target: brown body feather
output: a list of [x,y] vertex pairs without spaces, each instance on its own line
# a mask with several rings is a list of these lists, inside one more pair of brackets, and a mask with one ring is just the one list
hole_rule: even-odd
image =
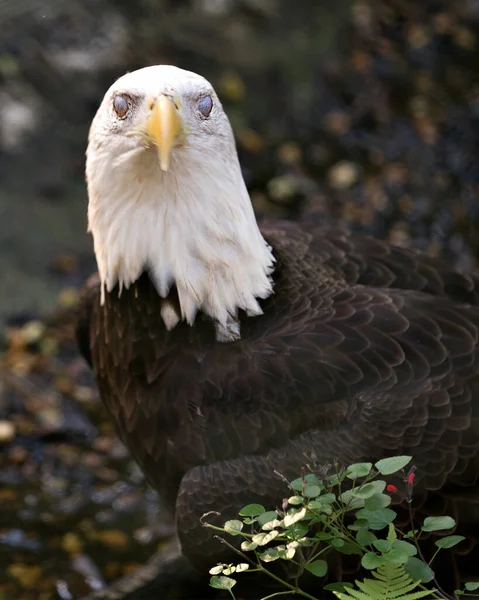
[[[162,300],[145,274],[119,297],[115,288],[101,307],[99,283],[93,279],[83,293],[77,337],[82,351],[93,368],[103,401],[114,420],[120,436],[153,485],[174,511],[184,554],[198,567],[205,568],[221,558],[222,547],[198,521],[202,514],[213,509],[228,518],[250,501],[278,506],[286,492],[285,484],[273,473],[275,469],[294,479],[312,451],[320,464],[347,463],[399,454],[412,454],[417,468],[418,496],[427,496],[429,510],[453,510],[468,527],[479,520],[479,274],[460,274],[436,260],[337,228],[280,223],[262,226],[262,234],[272,246],[277,262],[274,278],[275,294],[262,303],[263,316],[241,318],[241,340],[226,344],[216,342],[213,323],[198,314],[194,327],[181,323],[168,333],[159,314]],[[168,300],[175,302],[174,290]]]

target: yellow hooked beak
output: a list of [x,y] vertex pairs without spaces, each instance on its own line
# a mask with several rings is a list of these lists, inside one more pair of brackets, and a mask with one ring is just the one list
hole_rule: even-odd
[[156,99],[150,102],[151,112],[148,118],[145,131],[148,138],[154,142],[158,149],[160,160],[160,166],[163,171],[167,171],[169,167],[171,151],[175,142],[184,131],[183,120],[175,103],[174,99],[170,96],[163,94]]

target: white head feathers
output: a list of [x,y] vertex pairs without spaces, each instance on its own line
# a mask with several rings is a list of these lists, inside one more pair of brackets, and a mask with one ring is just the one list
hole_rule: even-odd
[[127,288],[147,269],[160,297],[165,298],[173,284],[177,287],[181,310],[179,316],[165,301],[160,301],[162,318],[170,330],[182,318],[192,325],[197,312],[202,311],[216,321],[219,340],[231,340],[239,336],[236,316],[239,308],[252,315],[261,313],[257,298],[265,298],[272,293],[271,275],[274,261],[271,251],[260,233],[242,176],[230,124],[211,85],[201,76],[170,66],[152,66],[124,75],[108,90],[91,126],[86,166],[89,200],[88,215],[103,291],[111,292],[115,285]]

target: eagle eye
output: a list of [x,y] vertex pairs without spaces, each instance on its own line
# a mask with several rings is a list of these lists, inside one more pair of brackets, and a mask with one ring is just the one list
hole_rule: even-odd
[[116,114],[119,118],[125,118],[129,110],[130,106],[129,101],[122,95],[118,94],[114,96],[113,103],[113,107]]
[[213,107],[213,101],[211,97],[212,96],[206,95],[208,96],[205,96],[200,100],[198,104],[198,108],[200,112],[205,118],[209,117],[210,114]]

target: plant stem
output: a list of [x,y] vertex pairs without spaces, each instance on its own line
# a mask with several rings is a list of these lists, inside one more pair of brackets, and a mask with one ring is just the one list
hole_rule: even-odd
[[[232,534],[227,531],[223,528],[207,523],[203,523],[204,526],[213,530],[232,535]],[[237,534],[246,538],[252,538],[254,534],[250,534],[242,531],[238,531]]]
[[433,555],[428,564],[430,565],[428,566],[430,566],[440,550],[440,548],[438,548]]
[[[419,554],[420,559],[426,564],[428,564],[424,556],[420,547],[414,524],[414,517],[413,515],[411,501],[407,502],[408,507],[409,517],[412,529],[412,536]],[[439,594],[439,597],[445,600],[451,600],[451,597],[444,592],[438,582],[436,578],[434,577],[433,581],[437,589],[437,593]]]
[[[240,550],[225,540],[225,539],[218,536],[214,536],[214,538],[218,540],[229,548],[235,552],[245,560],[256,567],[258,563],[256,563]],[[262,569],[261,565],[259,565],[261,568]]]
[[315,560],[328,550],[332,549],[330,548],[332,547],[326,546],[324,548],[314,554],[309,558],[308,562],[312,562]]
[[319,600],[315,597],[302,590],[301,589],[290,584],[286,581],[275,575],[275,574],[261,566],[261,571],[279,583],[283,586],[288,588],[289,591],[292,591],[299,595],[303,596],[309,600]]
[[264,597],[260,600],[269,600],[272,598],[283,595],[289,594],[291,593],[290,590],[286,590],[281,592],[276,592],[267,596]]
[[231,590],[233,589],[230,589],[228,590],[233,600],[236,600],[236,597],[233,591]]

